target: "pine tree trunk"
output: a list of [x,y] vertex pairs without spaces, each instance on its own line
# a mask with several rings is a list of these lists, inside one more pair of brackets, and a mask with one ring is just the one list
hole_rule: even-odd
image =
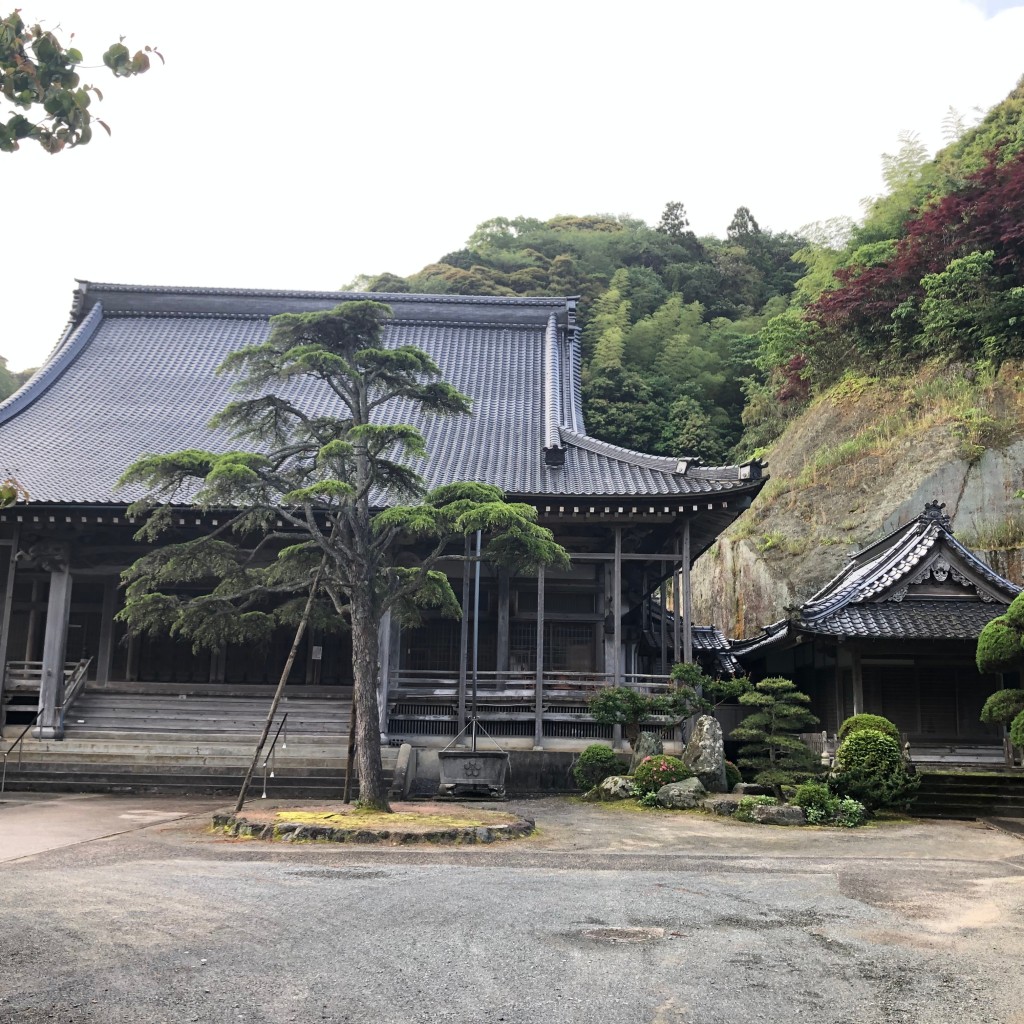
[[378,622],[371,603],[357,591],[352,593],[351,622],[353,680],[353,706],[356,712],[357,760],[359,780],[359,806],[390,812],[388,794],[383,778],[380,741],[380,720],[378,704],[379,648]]

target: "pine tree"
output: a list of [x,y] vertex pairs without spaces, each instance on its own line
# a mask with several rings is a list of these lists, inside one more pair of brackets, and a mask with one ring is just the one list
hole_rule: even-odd
[[750,690],[739,697],[739,703],[758,709],[743,720],[741,725],[732,731],[731,738],[743,742],[739,755],[739,766],[756,770],[755,782],[772,788],[779,799],[783,799],[782,786],[796,784],[820,773],[821,767],[816,754],[800,739],[798,734],[818,724],[818,719],[805,708],[811,699],[796,688],[792,681],[779,677],[771,677],[760,681]]
[[[467,414],[470,400],[439,378],[440,370],[425,352],[410,346],[384,347],[380,331],[391,310],[383,304],[362,301],[346,303],[330,311],[274,316],[268,340],[231,354],[220,369],[238,373],[246,397],[230,403],[210,425],[228,429],[246,449],[225,453],[192,450],[144,457],[125,472],[122,484],[144,484],[147,494],[131,511],[151,514],[139,537],[150,542],[174,526],[170,505],[187,500],[202,508],[237,510],[212,533],[155,548],[126,572],[126,604],[121,616],[133,631],[169,631],[205,648],[260,641],[278,624],[296,621],[314,579],[321,581],[320,618],[344,619],[351,633],[361,805],[389,810],[381,767],[378,704],[379,626],[386,611],[413,625],[427,606],[457,617],[461,608],[438,562],[462,558],[463,539],[481,530],[488,540],[483,557],[506,566],[569,565],[566,553],[537,522],[533,506],[507,502],[498,487],[458,482],[428,492],[409,462],[427,455],[422,435],[410,425],[380,423],[374,411],[395,400],[434,414]],[[214,580],[210,593],[192,597],[175,589]]]

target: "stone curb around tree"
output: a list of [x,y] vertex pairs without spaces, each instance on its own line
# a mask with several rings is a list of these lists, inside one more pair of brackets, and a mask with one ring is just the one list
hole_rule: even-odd
[[451,845],[485,844],[522,838],[533,833],[536,827],[533,819],[525,818],[506,824],[441,828],[424,832],[364,828],[354,829],[284,822],[271,824],[251,821],[233,814],[218,813],[212,816],[213,830],[226,836],[283,842],[312,841],[338,843],[404,845],[420,844]]

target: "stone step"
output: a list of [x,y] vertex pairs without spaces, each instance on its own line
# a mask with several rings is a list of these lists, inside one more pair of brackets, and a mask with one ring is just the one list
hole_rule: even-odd
[[[101,773],[89,776],[72,773],[61,775],[26,773],[7,777],[6,789],[13,792],[156,793],[179,795],[236,795],[242,785],[243,775],[213,777],[171,776],[161,774],[120,776]],[[275,799],[312,799],[339,800],[343,792],[344,782],[343,775],[325,779],[307,779],[277,778],[267,780],[267,793]],[[263,778],[261,774],[253,777],[249,797],[258,797],[263,787]],[[353,798],[358,796],[358,780],[354,777],[351,784]],[[385,783],[389,788],[392,780],[386,774]]]

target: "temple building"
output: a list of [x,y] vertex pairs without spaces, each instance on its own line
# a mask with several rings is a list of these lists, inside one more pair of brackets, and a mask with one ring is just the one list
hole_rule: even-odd
[[[532,747],[582,742],[607,734],[586,715],[586,696],[605,684],[663,687],[671,663],[697,656],[726,671],[733,664],[721,633],[694,629],[689,616],[689,567],[755,498],[766,480],[759,462],[720,467],[626,450],[587,436],[580,396],[580,340],[574,299],[264,291],[132,286],[79,282],[68,327],[42,369],[0,408],[0,478],[14,478],[28,498],[0,511],[0,662],[7,723],[31,724],[36,736],[57,738],[105,720],[124,723],[130,703],[137,729],[165,727],[171,697],[184,722],[205,714],[224,718],[210,726],[229,728],[232,702],[268,696],[285,660],[292,634],[283,629],[266,648],[234,647],[199,653],[170,636],[128,637],[115,616],[122,603],[119,574],[145,551],[125,510],[137,494],[116,486],[121,473],[141,455],[193,448],[229,451],[232,439],[207,424],[231,399],[231,380],[214,372],[232,351],[265,340],[273,314],[329,309],[351,299],[374,299],[393,308],[384,343],[421,347],[439,364],[444,378],[473,400],[471,415],[441,419],[398,408],[388,415],[420,429],[430,455],[419,468],[430,487],[465,479],[494,484],[517,501],[529,502],[571,556],[571,568],[523,577],[483,563],[478,599],[472,597],[460,562],[450,564],[454,590],[463,596],[463,620],[438,619],[407,630],[386,619],[381,625],[380,730],[389,738],[439,742],[456,734],[465,721],[474,672],[484,720],[495,735]],[[345,704],[351,692],[350,652],[346,634],[310,634],[288,681],[293,708],[306,698]],[[215,528],[223,512],[177,509],[178,538]]]
[[1003,728],[982,723],[978,716],[987,697],[1005,683],[1000,676],[979,674],[974,660],[978,636],[985,625],[1004,611],[1021,589],[997,573],[955,538],[943,505],[932,500],[914,520],[854,554],[844,569],[788,618],[765,627],[761,635],[733,643],[732,652],[755,679],[777,674],[793,679],[812,699],[811,710],[821,719],[821,728],[833,736],[846,716],[863,712],[882,715],[896,723],[918,760],[957,760],[991,750],[993,760],[1001,759]]

